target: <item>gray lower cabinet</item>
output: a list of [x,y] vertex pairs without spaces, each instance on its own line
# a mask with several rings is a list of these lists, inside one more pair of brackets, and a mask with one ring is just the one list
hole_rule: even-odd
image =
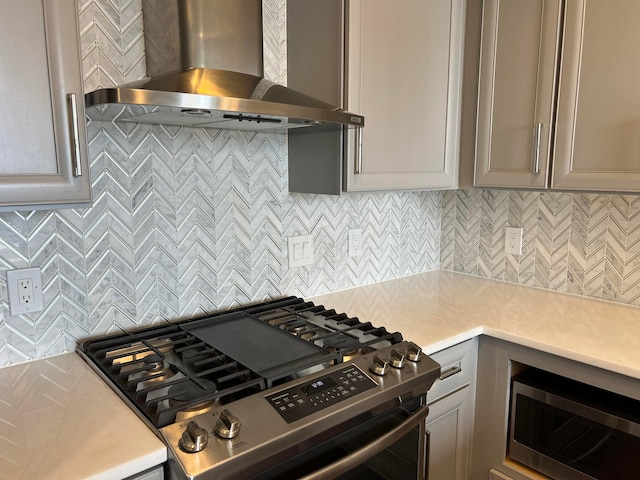
[[489,474],[489,479],[492,480],[515,480],[511,477],[507,476],[507,475],[492,469]]
[[471,388],[468,386],[453,393],[439,401],[429,405],[429,416],[425,427],[429,433],[430,448],[429,461],[429,480],[467,480],[467,468],[469,451],[471,408],[472,401]]
[[427,400],[430,412],[425,423],[429,438],[429,447],[428,476],[429,480],[465,480],[469,478],[468,471],[471,448],[472,429],[474,404],[476,342],[471,340],[431,355],[442,367],[441,379],[437,380],[429,392]]
[[165,476],[164,475],[164,469],[163,465],[159,465],[161,466],[154,467],[143,472],[139,473],[127,478],[126,480],[164,480]]
[[636,379],[551,354],[487,336],[480,336],[478,345],[477,366],[477,379],[473,433],[473,445],[469,479],[516,480],[537,480],[546,477],[510,459],[507,448],[512,377],[527,368],[533,367],[635,399],[640,399],[640,393]]
[[3,106],[0,117],[0,210],[51,208],[87,204],[91,201],[86,141],[84,104],[77,18],[77,4],[75,0],[23,0],[14,2],[4,2],[0,23],[0,41],[3,46],[0,56],[0,99]]

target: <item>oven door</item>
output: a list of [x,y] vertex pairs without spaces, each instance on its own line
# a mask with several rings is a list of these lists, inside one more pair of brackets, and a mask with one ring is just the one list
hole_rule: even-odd
[[427,471],[428,441],[425,429],[425,421],[428,411],[423,398],[418,398],[380,415],[375,416],[285,461],[278,465],[251,478],[255,480],[281,480],[286,479],[319,480],[333,479],[348,480],[425,480]]

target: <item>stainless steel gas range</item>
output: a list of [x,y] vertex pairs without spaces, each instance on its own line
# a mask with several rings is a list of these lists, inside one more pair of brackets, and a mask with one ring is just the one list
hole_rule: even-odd
[[440,366],[400,335],[292,296],[233,310],[85,341],[78,351],[165,442],[170,456],[165,475],[171,479],[366,479],[426,479],[428,456],[428,435],[425,429],[427,391],[440,374]]

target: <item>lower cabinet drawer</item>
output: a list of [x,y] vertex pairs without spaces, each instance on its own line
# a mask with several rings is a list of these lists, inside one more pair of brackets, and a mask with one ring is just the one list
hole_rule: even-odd
[[450,393],[472,382],[475,375],[475,340],[469,340],[436,353],[429,356],[441,365],[441,378],[436,381],[427,394],[427,403],[429,404]]

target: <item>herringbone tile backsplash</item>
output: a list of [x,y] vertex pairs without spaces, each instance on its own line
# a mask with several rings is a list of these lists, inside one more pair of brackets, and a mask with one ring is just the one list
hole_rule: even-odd
[[[289,194],[287,188],[287,143],[284,135],[97,122],[89,122],[88,135],[94,204],[91,209],[0,213],[0,271],[38,265],[42,270],[45,310],[37,315],[9,316],[5,276],[1,274],[0,366],[74,350],[78,341],[86,337],[285,294],[308,296],[438,268],[439,260],[441,193],[358,194],[341,197]],[[140,1],[79,0],[83,70],[86,91],[139,79],[146,75]],[[272,80],[286,84],[286,1],[264,0],[265,75]],[[309,233],[315,237],[315,263],[309,268],[288,269],[287,236]],[[363,254],[354,260],[347,255],[347,228],[363,229]]]
[[[464,190],[443,194],[441,268],[526,285],[632,305],[640,306],[640,195],[617,195],[484,190]],[[523,242],[522,255],[517,256],[504,253],[506,226],[523,227]]]
[[[45,310],[36,315],[9,316],[5,276],[0,274],[0,366],[74,350],[79,339],[283,294],[308,296],[435,269],[442,268],[627,303],[640,304],[640,233],[637,197],[482,191],[356,194],[339,197],[291,194],[287,191],[287,149],[284,135],[93,122],[88,127],[94,205],[87,209],[0,213],[0,271],[38,265],[42,270]],[[83,68],[86,90],[132,81],[146,76],[140,0],[79,0]],[[286,83],[286,13],[284,0],[263,0],[265,21],[265,74],[271,80]],[[316,263],[308,268],[288,269],[286,246],[287,236],[314,233]],[[522,257],[503,255],[505,225],[524,226],[525,243]],[[364,255],[352,260],[347,254],[347,228],[362,228]]]

